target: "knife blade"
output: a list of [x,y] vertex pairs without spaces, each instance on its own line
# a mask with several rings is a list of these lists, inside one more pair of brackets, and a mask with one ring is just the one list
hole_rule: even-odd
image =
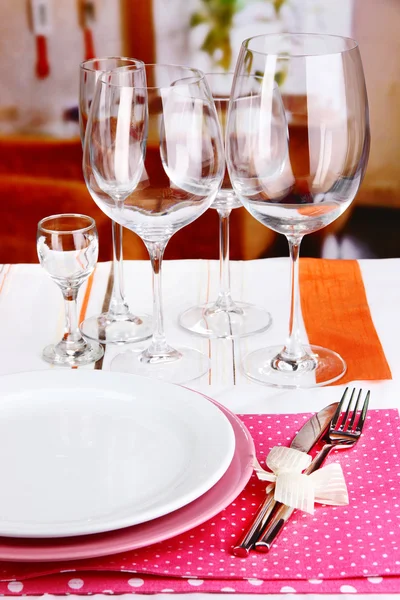
[[[326,430],[336,410],[338,403],[336,402],[324,408],[320,411],[312,416],[302,427],[293,439],[290,445],[291,448],[307,453],[316,445]],[[249,527],[237,544],[232,549],[232,554],[242,558],[247,557],[265,526],[275,506],[274,494],[272,490],[266,497],[259,507]]]

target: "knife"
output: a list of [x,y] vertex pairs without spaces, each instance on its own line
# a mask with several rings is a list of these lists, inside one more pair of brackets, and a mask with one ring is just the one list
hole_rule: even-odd
[[[312,416],[302,427],[293,439],[289,447],[303,452],[307,453],[317,444],[327,428],[336,410],[338,403],[333,403]],[[274,493],[272,490],[266,497],[259,507],[251,524],[238,543],[232,549],[233,555],[243,558],[247,557],[250,551],[254,546],[266,524],[275,506]]]

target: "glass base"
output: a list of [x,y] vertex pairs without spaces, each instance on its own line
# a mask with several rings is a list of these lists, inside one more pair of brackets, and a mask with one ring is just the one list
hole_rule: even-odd
[[165,359],[159,356],[149,359],[145,349],[118,354],[112,361],[110,367],[110,371],[126,372],[147,377],[152,377],[167,382],[179,384],[185,383],[201,377],[207,373],[210,367],[210,362],[208,357],[199,351],[185,347],[180,347],[176,349],[173,357],[169,356]]
[[342,377],[346,371],[346,363],[336,352],[317,346],[304,346],[305,354],[302,358],[296,361],[288,361],[281,354],[282,346],[266,347],[250,353],[243,360],[242,366],[245,374],[249,379],[262,384],[282,388],[309,388],[327,385],[336,381]]
[[152,318],[148,315],[143,315],[137,316],[130,314],[123,318],[117,320],[108,313],[103,314],[85,319],[80,325],[80,331],[84,337],[105,344],[121,344],[132,343],[142,341],[150,338],[152,334]]
[[58,344],[52,344],[44,348],[42,354],[42,358],[47,362],[57,366],[74,367],[78,367],[93,363],[102,358],[104,354],[104,351],[101,345],[97,343],[85,343],[81,350],[73,352],[65,350],[65,344],[62,341]]
[[201,306],[196,306],[189,309],[182,314],[179,319],[179,324],[185,329],[193,333],[204,337],[213,338],[229,338],[244,337],[263,332],[267,330],[271,325],[272,321],[271,315],[266,311],[253,305],[246,303],[236,302],[231,309],[221,309],[215,303],[211,303]]

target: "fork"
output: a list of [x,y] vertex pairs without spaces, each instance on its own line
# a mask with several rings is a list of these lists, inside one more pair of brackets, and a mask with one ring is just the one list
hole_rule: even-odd
[[[343,416],[342,411],[348,388],[346,388],[340,402],[328,428],[322,440],[325,444],[304,473],[308,475],[320,468],[328,455],[334,449],[347,449],[356,444],[362,433],[367,413],[370,395],[370,391],[368,391],[364,400],[360,413],[358,413],[362,390],[359,390],[353,411],[351,408],[356,391],[354,387],[353,389],[348,404]],[[269,551],[271,547],[295,509],[280,503],[279,507],[268,522],[266,527],[259,538],[255,545],[255,549],[259,552],[265,553]]]

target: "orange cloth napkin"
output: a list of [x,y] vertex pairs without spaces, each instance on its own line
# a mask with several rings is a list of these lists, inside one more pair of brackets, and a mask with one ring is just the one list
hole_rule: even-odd
[[361,272],[358,262],[354,260],[335,260],[302,258],[300,262],[300,287],[303,318],[310,343],[334,350],[340,354],[347,364],[347,372],[336,384],[341,384],[354,380],[373,380],[392,379],[391,372],[371,317]]

